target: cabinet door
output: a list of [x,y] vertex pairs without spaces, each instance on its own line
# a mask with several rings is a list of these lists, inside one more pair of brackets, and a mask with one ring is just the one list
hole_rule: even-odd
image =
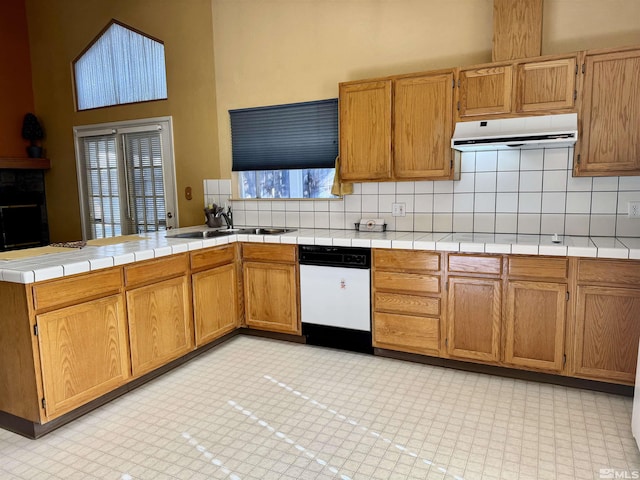
[[458,117],[462,119],[477,116],[510,113],[512,108],[511,102],[512,94],[512,67],[507,65],[466,70],[461,70],[459,74],[459,100]]
[[510,281],[508,286],[506,312],[505,362],[509,364],[558,372],[562,370],[564,357],[564,334],[566,314],[566,300],[567,284],[519,281]]
[[135,376],[146,373],[183,355],[192,349],[193,343],[191,327],[189,284],[187,276],[182,276],[131,290],[126,293],[131,350],[132,370]]
[[625,52],[586,56],[582,104],[582,125],[579,151],[580,155],[576,173],[586,175],[640,175],[640,97],[640,49]]
[[411,179],[449,177],[451,172],[451,149],[450,144],[453,125],[452,113],[453,103],[453,72],[429,75],[417,77],[401,78],[395,81],[393,146],[394,152],[394,176],[399,179]]
[[574,96],[576,80],[576,57],[571,58],[518,64],[516,72],[516,111],[524,113],[529,112],[538,112],[562,110],[570,111],[575,105]]
[[125,383],[130,376],[129,355],[124,301],[120,294],[37,315],[38,333],[44,393],[46,404],[46,414],[49,420],[59,416],[108,392]]
[[246,322],[249,327],[277,332],[300,333],[300,326],[298,320],[296,270],[296,265],[251,262],[247,262],[243,265],[245,298],[245,310]]
[[574,362],[575,370],[578,375],[601,380],[630,384],[634,384],[638,349],[638,342],[640,338],[640,290],[636,289],[600,287],[594,286],[579,286],[578,291],[575,332],[575,355]]
[[192,281],[194,308],[195,338],[196,346],[200,346],[213,340],[235,329],[238,324],[238,306],[235,264],[229,264],[192,275]]
[[493,362],[499,362],[499,351],[501,316],[501,287],[500,280],[496,279],[457,277],[449,277],[447,319],[448,328],[447,349],[449,355],[460,358]]
[[339,90],[340,140],[340,169],[342,180],[349,181],[382,180],[391,178],[391,80],[353,84],[341,84]]

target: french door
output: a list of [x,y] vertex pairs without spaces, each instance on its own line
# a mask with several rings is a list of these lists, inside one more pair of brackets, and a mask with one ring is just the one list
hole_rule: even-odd
[[160,231],[176,227],[178,223],[176,205],[175,172],[170,118],[162,118],[86,126],[75,128],[77,173],[81,202],[83,237],[87,239],[102,238],[130,234]]

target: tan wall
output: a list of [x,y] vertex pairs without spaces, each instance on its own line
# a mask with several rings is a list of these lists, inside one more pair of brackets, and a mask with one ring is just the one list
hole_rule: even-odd
[[[221,171],[223,178],[229,178],[231,166],[230,135],[228,109],[337,97],[337,82],[384,75],[466,65],[491,61],[493,0],[213,0],[214,39],[216,59],[216,80]],[[640,0],[545,0],[542,54],[548,54],[640,43]]]
[[[211,9],[211,0],[26,0],[34,84],[35,109],[47,132],[44,146],[53,166],[46,176],[47,199],[52,241],[75,240],[81,238],[76,172],[72,127],[103,122],[171,115],[173,119],[175,156],[180,225],[191,225],[204,222],[202,207],[204,202],[202,179],[218,176],[219,170],[216,122]],[[73,98],[71,62],[113,17],[164,42],[167,68],[168,100],[76,112]],[[187,201],[183,193],[186,186],[193,187],[193,200]]]

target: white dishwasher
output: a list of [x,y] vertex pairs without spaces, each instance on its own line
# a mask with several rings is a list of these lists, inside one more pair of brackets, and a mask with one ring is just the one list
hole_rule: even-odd
[[370,278],[371,252],[368,248],[299,245],[300,274],[300,293],[302,332],[307,343],[367,353],[373,353],[371,329],[371,303]]

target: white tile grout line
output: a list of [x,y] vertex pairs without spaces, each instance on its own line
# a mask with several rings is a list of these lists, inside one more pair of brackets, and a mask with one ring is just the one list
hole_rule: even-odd
[[239,476],[232,472],[218,459],[202,445],[188,433],[182,433],[182,437],[189,441],[187,442],[195,447],[202,455],[214,465],[218,467],[222,473],[228,476],[232,480],[242,480]]
[[[394,443],[392,440],[382,435],[381,433],[374,431],[352,419],[350,419],[325,405],[294,389],[288,385],[279,381],[268,375],[264,375],[263,377],[278,386],[319,408],[327,411],[341,420],[346,422],[355,427],[357,427],[364,432],[369,432],[369,434],[389,444],[394,444],[395,448],[404,453],[414,458],[418,458],[418,454],[408,449],[406,446]],[[449,472],[444,468],[440,466],[436,466],[433,462],[425,458],[422,458],[423,463],[430,466],[434,466],[439,472],[452,477],[456,480],[463,480],[465,479]]]
[[342,480],[352,480],[349,476],[339,473],[339,471],[336,467],[331,465],[326,461],[320,458],[317,454],[295,442],[285,434],[277,430],[265,421],[257,417],[250,411],[244,408],[233,400],[229,400],[227,403],[235,409],[242,413],[250,419],[258,423],[258,424],[272,433],[278,438],[297,449],[300,454],[304,453],[308,457],[323,467],[325,467],[334,474],[339,475]]

